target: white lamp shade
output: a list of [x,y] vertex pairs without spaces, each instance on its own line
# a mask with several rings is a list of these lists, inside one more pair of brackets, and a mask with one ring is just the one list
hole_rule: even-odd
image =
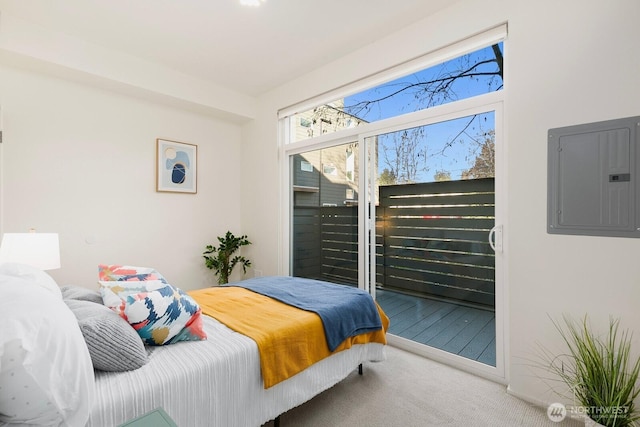
[[57,233],[4,233],[0,250],[0,263],[7,262],[25,264],[44,270],[48,270],[60,268],[59,238]]

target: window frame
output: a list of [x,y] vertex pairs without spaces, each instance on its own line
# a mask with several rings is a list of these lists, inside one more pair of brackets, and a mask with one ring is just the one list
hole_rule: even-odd
[[[281,255],[279,269],[279,274],[289,274],[292,262],[291,245],[293,204],[291,162],[293,155],[358,141],[359,149],[358,162],[360,195],[366,192],[368,176],[366,161],[366,139],[377,135],[446,121],[488,111],[495,111],[496,201],[495,224],[505,224],[504,207],[506,203],[506,168],[503,161],[505,149],[504,136],[504,104],[507,92],[506,70],[503,90],[488,93],[373,122],[367,123],[295,142],[289,142],[293,127],[292,118],[295,114],[333,100],[341,98],[446,61],[498,42],[503,42],[505,53],[507,49],[507,25],[503,24],[489,30],[374,75],[278,111],[279,166],[281,191],[281,230],[278,243]],[[451,360],[449,355],[439,350],[426,351],[419,345],[389,339],[390,343],[436,359],[501,383],[507,383],[508,379],[504,364],[507,354],[505,313],[507,300],[504,282],[505,268],[503,256],[496,253],[496,367],[488,366],[457,356]],[[366,222],[366,204],[362,203],[359,225],[361,247],[366,244],[371,225]],[[365,268],[360,268],[361,286],[365,277],[372,278],[375,274],[375,262],[373,271],[366,266],[371,255],[361,249],[360,261]]]

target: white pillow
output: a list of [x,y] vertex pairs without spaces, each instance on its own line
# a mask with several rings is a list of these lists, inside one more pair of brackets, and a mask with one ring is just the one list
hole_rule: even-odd
[[5,273],[0,273],[0,331],[0,423],[57,426],[84,426],[88,420],[95,393],[94,374],[90,356],[75,316],[63,301],[60,295],[56,296],[42,275],[27,273],[22,269],[0,268]]
[[29,265],[16,263],[0,263],[0,275],[4,275],[11,276],[28,280],[31,282],[48,290],[62,299],[62,294],[60,289],[54,279],[45,272]]

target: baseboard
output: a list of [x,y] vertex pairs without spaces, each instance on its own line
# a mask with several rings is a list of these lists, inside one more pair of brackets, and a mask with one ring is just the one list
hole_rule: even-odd
[[526,395],[522,393],[517,392],[512,389],[508,384],[506,388],[507,393],[534,406],[542,408],[546,410],[550,404],[555,402],[545,402],[541,400],[535,398],[529,395]]
[[528,395],[523,394],[512,390],[509,385],[507,388],[507,393],[515,397],[532,405],[540,408],[546,411],[549,406],[554,403],[564,403],[567,409],[567,413],[566,418],[580,421],[584,420],[584,413],[577,412],[571,411],[571,405],[561,402],[556,401],[552,402],[545,402]]

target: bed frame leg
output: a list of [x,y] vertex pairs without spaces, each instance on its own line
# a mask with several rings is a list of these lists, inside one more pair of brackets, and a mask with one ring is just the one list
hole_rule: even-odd
[[363,365],[361,364],[359,364],[358,369],[358,373],[359,375],[363,375]]

